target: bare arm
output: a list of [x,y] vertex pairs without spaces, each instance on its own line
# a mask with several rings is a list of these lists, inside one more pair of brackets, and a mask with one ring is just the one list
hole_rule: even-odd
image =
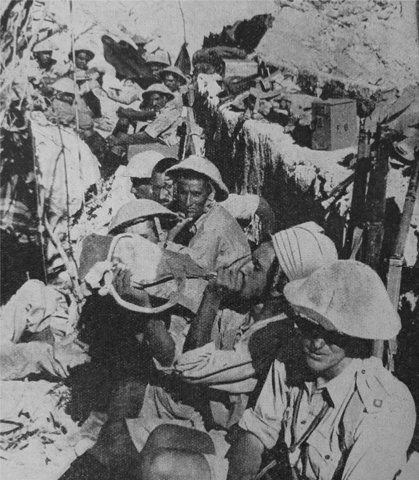
[[232,445],[228,453],[229,465],[227,480],[251,480],[256,476],[260,468],[262,460],[262,456],[264,449],[262,442],[253,434],[237,427],[232,436]]
[[203,346],[211,341],[211,333],[214,321],[216,317],[222,297],[221,291],[217,286],[213,280],[208,285],[206,289],[200,306],[196,316],[191,325],[185,345],[184,351],[188,351]]
[[175,355],[175,342],[167,329],[164,320],[153,318],[147,322],[145,330],[145,337],[150,347],[153,357],[164,367],[169,367],[173,363]]

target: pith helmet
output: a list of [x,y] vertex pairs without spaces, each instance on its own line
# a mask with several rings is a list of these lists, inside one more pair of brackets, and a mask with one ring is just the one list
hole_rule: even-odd
[[170,97],[171,101],[174,97],[173,93],[164,85],[162,84],[154,84],[150,86],[142,93],[143,98],[148,95],[152,93],[155,93],[164,94]]
[[165,66],[170,66],[171,63],[169,57],[167,53],[161,50],[160,50],[152,54],[147,55],[146,60],[146,64],[155,63],[161,64]]
[[205,158],[194,155],[191,155],[183,161],[167,170],[167,173],[178,176],[187,171],[190,171],[198,173],[208,178],[213,184],[216,191],[216,195],[215,199],[218,201],[223,201],[229,196],[229,190],[222,180],[221,175],[217,167],[212,162]]
[[59,79],[52,84],[52,88],[57,91],[65,93],[70,93],[74,95],[75,94],[75,90],[74,81],[68,77],[64,77]]
[[136,34],[132,37],[132,41],[137,45],[144,45],[148,43],[148,40],[144,37],[138,34]]
[[[82,41],[75,42],[74,49],[75,53],[82,51],[86,53],[87,53],[91,61],[95,56],[95,54],[91,48],[92,48],[89,44],[88,42]],[[70,52],[69,56],[71,57],[72,56],[72,52]]]
[[390,300],[383,284],[377,273],[368,266],[359,262],[350,260],[340,260],[320,267],[307,278],[293,281],[286,285],[283,294],[296,312],[316,322],[328,330],[334,330],[349,336],[366,339],[387,340],[396,337],[401,327],[401,321]]
[[319,267],[327,263],[335,261],[338,259],[336,248],[332,240],[324,234],[324,230],[319,225],[314,222],[307,222],[279,232],[272,236],[272,241],[281,269],[287,276],[290,281],[301,279],[306,277]]
[[131,158],[128,164],[125,172],[125,176],[139,178],[151,178],[154,167],[165,157],[161,153],[151,150],[139,153]]
[[163,79],[165,75],[165,74],[170,73],[177,76],[181,81],[184,86],[187,82],[187,80],[185,76],[182,71],[178,68],[174,66],[169,66],[160,72],[160,75]]
[[147,217],[164,216],[175,219],[177,215],[155,201],[146,199],[140,199],[129,202],[121,207],[111,221],[109,227],[109,233],[113,233],[118,228],[132,224],[141,219],[146,219]]
[[33,47],[32,52],[35,53],[51,51],[55,50],[58,47],[49,39],[39,42]]

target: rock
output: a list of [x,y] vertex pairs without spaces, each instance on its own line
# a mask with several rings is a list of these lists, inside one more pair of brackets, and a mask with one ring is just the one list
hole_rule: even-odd
[[328,14],[329,17],[333,19],[337,19],[341,16],[339,11],[333,10],[335,11],[330,11]]
[[378,18],[382,20],[387,20],[390,16],[392,12],[389,8],[377,13],[377,18]]

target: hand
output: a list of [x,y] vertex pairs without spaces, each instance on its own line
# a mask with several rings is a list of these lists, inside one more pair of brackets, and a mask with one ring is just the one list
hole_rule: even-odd
[[246,281],[246,277],[250,274],[253,269],[252,259],[250,255],[246,255],[246,256],[238,260],[231,265],[220,268],[217,272],[216,285],[226,293],[233,294],[237,294],[242,291]]
[[99,288],[99,294],[102,295],[106,294],[109,283],[111,282],[112,276],[113,263],[109,261],[102,261],[96,263],[89,271],[85,277],[84,284],[85,296],[87,296],[88,292]]
[[112,147],[120,144],[118,138],[112,135],[108,137],[107,136],[106,142],[108,146],[108,147]]
[[87,352],[87,347],[75,341],[75,342],[68,344],[59,344],[54,347],[53,355],[55,360],[57,364],[56,372],[62,377],[67,377],[69,374],[69,370],[77,366],[90,362],[90,357]]
[[183,228],[193,220],[192,218],[183,218],[179,216],[180,221],[169,232],[168,236],[167,241],[173,241]]
[[126,300],[141,306],[151,307],[149,296],[144,289],[139,288],[134,288],[131,282],[131,273],[128,269],[126,265],[119,263],[116,267],[114,271],[114,279],[113,283],[116,290],[119,295]]
[[120,117],[126,117],[127,115],[127,113],[128,109],[121,107],[119,107],[116,112],[117,116]]

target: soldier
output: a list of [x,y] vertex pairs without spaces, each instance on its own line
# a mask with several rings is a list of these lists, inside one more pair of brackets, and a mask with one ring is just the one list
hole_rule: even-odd
[[180,91],[181,87],[187,85],[187,80],[185,76],[179,68],[173,66],[169,66],[161,71],[160,75],[162,80],[164,84],[171,92],[175,93]]
[[392,480],[406,461],[406,453],[413,435],[416,416],[412,397],[406,386],[385,369],[379,359],[370,356],[371,340],[387,340],[395,337],[401,328],[400,320],[389,299],[384,286],[377,274],[369,267],[358,262],[342,260],[323,266],[305,279],[296,280],[285,287],[284,294],[296,314],[295,320],[302,337],[302,356],[306,369],[292,376],[286,364],[274,361],[255,408],[246,411],[239,424],[240,428],[228,456],[230,461],[229,479],[250,479],[259,471],[263,451],[274,447],[280,436],[285,445],[285,463],[289,473],[297,476],[289,478],[324,479],[340,478],[350,480],[362,478]]
[[161,78],[160,75],[163,69],[170,66],[170,59],[167,53],[162,50],[159,50],[153,54],[149,54],[146,58],[146,64],[151,74],[154,78],[155,82],[161,82]]
[[126,177],[130,177],[132,185],[130,192],[138,199],[153,199],[153,189],[151,181],[152,173],[154,168],[161,160],[165,158],[161,153],[151,150],[149,150],[135,155],[131,158],[126,168],[125,175]]
[[[290,363],[275,360],[254,408],[246,410],[237,430],[231,436],[231,448],[227,456],[229,460],[228,480],[254,479],[262,464],[262,455],[265,450],[280,445],[275,478],[320,480],[345,479],[393,480],[406,461],[406,454],[412,438],[416,419],[414,402],[408,388],[386,370],[379,359],[370,356],[372,339],[388,340],[395,337],[401,328],[400,320],[389,299],[384,286],[377,274],[369,267],[357,261],[341,260],[326,265],[313,272],[309,277],[291,282],[284,289],[285,296],[295,314],[295,321],[302,338],[302,357]],[[218,463],[212,447],[201,443],[201,448],[188,446],[188,428],[167,425],[155,430],[144,448],[142,457],[136,466],[142,478],[150,479],[177,478],[209,478],[209,465]]]
[[250,249],[245,236],[238,223],[218,202],[226,199],[229,193],[216,166],[206,158],[193,155],[167,170],[167,174],[174,177],[177,182],[178,206],[180,213],[184,220],[169,233],[168,249],[187,254],[201,266],[213,270],[227,266],[246,255],[250,256]]
[[[149,123],[145,124],[138,133],[129,134],[120,132],[116,134],[115,131],[107,140],[109,147],[157,143],[172,146],[178,144],[177,133],[177,128],[181,120],[181,106],[170,101],[174,99],[174,95],[168,88],[161,84],[152,84],[143,94],[143,100],[144,108],[137,112],[134,112],[130,109],[120,109],[117,114],[122,117],[129,118],[130,121],[143,121],[149,118],[153,120]],[[152,115],[150,118],[150,111]]]

